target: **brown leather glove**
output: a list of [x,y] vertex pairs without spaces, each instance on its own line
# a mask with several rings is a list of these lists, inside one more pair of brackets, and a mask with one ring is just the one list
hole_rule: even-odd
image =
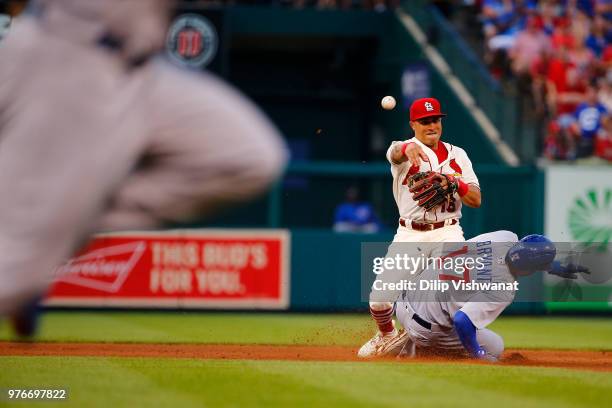
[[421,207],[428,211],[432,210],[446,201],[451,199],[458,187],[457,181],[451,176],[431,171],[414,174],[408,178],[408,184],[409,190],[413,195],[413,200]]

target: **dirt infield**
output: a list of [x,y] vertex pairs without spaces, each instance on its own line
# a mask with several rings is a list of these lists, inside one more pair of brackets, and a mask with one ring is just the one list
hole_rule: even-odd
[[[76,356],[121,357],[178,358],[211,359],[283,360],[304,361],[363,361],[356,357],[355,347],[335,346],[271,345],[231,345],[209,344],[145,344],[123,343],[34,343],[0,342],[0,356]],[[612,351],[541,350],[510,349],[506,351],[499,365],[554,367],[603,371],[612,371]],[[468,364],[488,364],[471,360],[436,357],[421,357],[413,359],[402,359],[401,362],[426,362],[437,363],[448,362]],[[398,361],[395,359],[380,359],[379,361]]]

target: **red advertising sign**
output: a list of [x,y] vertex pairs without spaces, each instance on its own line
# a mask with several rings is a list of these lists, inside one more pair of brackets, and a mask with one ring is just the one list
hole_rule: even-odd
[[195,308],[234,308],[287,309],[289,300],[289,232],[284,230],[180,230],[156,232],[135,232],[97,235],[86,248],[58,269],[56,282],[46,300],[45,305],[92,306]]

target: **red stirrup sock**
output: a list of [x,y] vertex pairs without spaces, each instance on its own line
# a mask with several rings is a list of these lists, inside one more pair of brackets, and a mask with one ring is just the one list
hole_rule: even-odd
[[392,332],[394,329],[393,321],[393,317],[395,306],[390,307],[390,308],[382,310],[374,310],[370,307],[370,312],[372,317],[375,321],[378,327],[379,331],[384,334]]

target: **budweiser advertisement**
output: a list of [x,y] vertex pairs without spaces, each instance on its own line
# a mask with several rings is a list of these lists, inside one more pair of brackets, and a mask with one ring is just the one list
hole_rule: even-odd
[[98,235],[76,256],[58,268],[55,282],[45,302],[48,306],[103,307],[221,308],[262,309],[286,309],[289,305],[290,234],[285,230],[227,230],[199,229],[156,232],[134,232]]

